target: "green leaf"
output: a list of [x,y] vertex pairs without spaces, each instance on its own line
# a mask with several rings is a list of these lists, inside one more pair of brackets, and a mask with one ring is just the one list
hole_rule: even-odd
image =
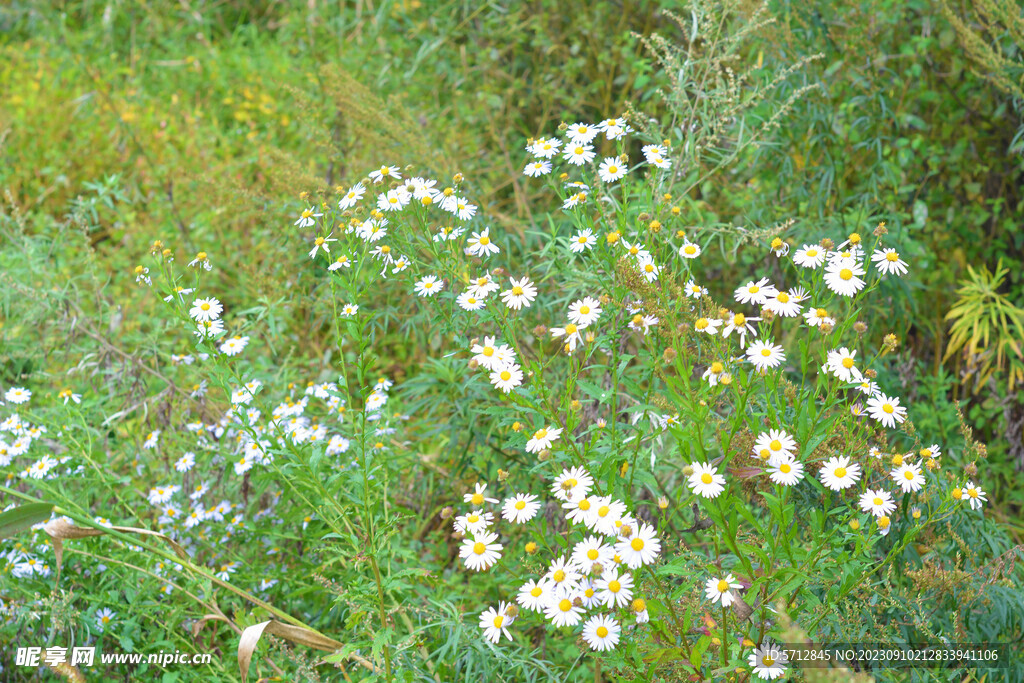
[[691,664],[696,668],[700,668],[702,664],[702,658],[704,653],[710,644],[711,640],[710,636],[702,636],[696,643],[691,651],[690,660]]
[[16,507],[0,514],[0,539],[11,537],[25,530],[38,523],[46,521],[50,518],[54,505],[47,503],[34,503]]

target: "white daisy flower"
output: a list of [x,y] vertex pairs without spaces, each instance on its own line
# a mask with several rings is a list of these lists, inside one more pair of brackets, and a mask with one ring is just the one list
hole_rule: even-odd
[[625,572],[620,575],[617,569],[611,568],[595,581],[598,599],[606,608],[613,609],[625,607],[632,601],[634,580],[630,573]]
[[714,498],[721,494],[725,487],[725,480],[724,476],[717,473],[717,468],[713,467],[710,463],[696,463],[692,465],[693,472],[689,477],[687,481],[688,485],[694,493],[706,498]]
[[982,488],[969,481],[962,490],[961,500],[967,500],[973,510],[980,509],[987,500],[985,493]]
[[907,409],[901,406],[898,398],[879,393],[878,395],[868,398],[866,407],[869,415],[872,419],[881,422],[885,427],[894,428],[897,423],[901,423],[906,419]]
[[512,623],[513,619],[507,615],[508,603],[500,602],[497,609],[490,607],[481,613],[479,621],[480,626],[484,631],[484,637],[488,639],[491,643],[498,644],[503,634],[510,640],[512,640],[512,636],[507,627]]
[[584,328],[592,324],[599,318],[602,311],[600,303],[598,300],[591,297],[586,297],[576,301],[569,306],[568,319],[580,328]]
[[544,611],[547,606],[554,597],[553,589],[550,582],[542,580],[539,582],[531,579],[520,588],[517,598],[517,602],[525,609],[540,612]]
[[604,651],[614,649],[620,638],[620,627],[614,619],[606,615],[596,615],[587,620],[582,631],[582,637],[594,651]]
[[433,275],[429,275],[420,279],[416,284],[414,288],[415,293],[422,297],[427,297],[432,296],[443,290],[444,286],[444,281]]
[[906,463],[891,471],[890,475],[899,485],[904,493],[915,492],[921,489],[925,483],[925,479],[920,465]]
[[765,304],[768,298],[776,296],[778,291],[774,286],[770,284],[768,278],[761,278],[758,282],[751,281],[735,290],[734,297],[739,303],[761,306]]
[[776,484],[788,486],[796,485],[804,476],[804,471],[803,464],[791,458],[783,458],[776,464],[770,466],[768,471],[771,481]]
[[745,354],[747,358],[755,367],[759,371],[763,371],[769,368],[775,368],[785,362],[785,354],[782,347],[762,340],[755,340],[746,350]]
[[541,505],[537,500],[537,495],[519,493],[505,501],[502,510],[502,517],[507,520],[517,524],[522,524],[532,519],[540,509]]
[[580,253],[592,249],[596,242],[596,238],[591,229],[583,229],[571,238],[569,245],[570,250],[574,253]]
[[497,534],[485,532],[470,539],[466,539],[461,546],[459,556],[464,559],[466,567],[475,571],[479,571],[487,569],[500,559],[503,545],[495,542],[498,538]]
[[627,171],[626,167],[620,163],[618,159],[614,157],[606,157],[600,165],[598,171],[599,176],[604,183],[612,183],[624,177]]
[[632,569],[645,565],[653,563],[660,552],[661,546],[660,540],[656,537],[654,528],[646,523],[641,523],[639,528],[629,538],[625,538],[617,542],[615,547],[616,552],[625,564]]
[[905,275],[908,271],[907,263],[901,260],[899,253],[895,249],[888,248],[875,251],[872,255],[871,259],[875,264],[879,271],[886,274],[895,274],[899,276]]
[[868,488],[861,496],[859,500],[859,505],[861,510],[876,516],[888,515],[896,509],[896,505],[890,493],[882,489],[875,490]]
[[739,590],[742,586],[731,573],[723,578],[714,577],[707,580],[705,588],[706,597],[714,603],[719,603],[724,607],[729,607],[735,599],[739,597]]
[[806,268],[815,269],[821,266],[825,262],[827,255],[827,251],[823,248],[817,245],[811,245],[805,244],[793,254],[793,260],[796,265]]
[[849,457],[843,456],[829,458],[819,472],[819,478],[826,487],[834,491],[839,491],[854,485],[861,476],[861,468],[859,464],[851,463]]
[[550,449],[554,441],[558,439],[563,430],[559,428],[549,426],[536,431],[528,441],[525,448],[527,453],[537,453],[545,449]]
[[570,143],[565,149],[562,158],[572,165],[580,166],[592,162],[596,155],[593,146],[588,144]]
[[863,268],[853,259],[838,259],[829,263],[825,270],[824,281],[830,290],[842,296],[851,297],[864,288],[867,283],[860,277],[865,274]]
[[525,307],[529,307],[535,299],[537,295],[537,289],[526,276],[520,279],[510,278],[510,288],[501,293],[501,298],[507,307],[514,310],[519,310]]

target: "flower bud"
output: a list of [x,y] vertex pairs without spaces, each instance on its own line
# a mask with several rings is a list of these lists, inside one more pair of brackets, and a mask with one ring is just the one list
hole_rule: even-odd
[[498,481],[504,483],[509,478],[510,474],[508,471],[498,468]]
[[664,363],[672,363],[677,356],[676,352],[672,347],[668,347],[663,351],[662,358]]
[[964,470],[966,475],[970,477],[975,477],[977,474],[977,467],[975,462],[970,462],[965,466]]
[[546,461],[551,458],[551,453],[550,449],[542,449],[538,454],[538,460],[542,462]]
[[641,212],[638,216],[638,221],[641,222],[646,222],[650,220],[651,218],[650,214],[646,212]]
[[532,541],[525,544],[525,552],[531,555],[535,554],[538,550],[538,544]]
[[454,515],[454,510],[451,506],[447,506],[442,509],[440,515],[442,520],[446,520],[450,518]]
[[861,321],[856,321],[853,326],[854,331],[859,335],[863,335],[867,330],[867,325]]
[[886,227],[886,223],[883,221],[878,224],[873,233],[877,237],[881,237],[889,233]]
[[849,522],[849,526],[851,530],[856,531],[860,529],[860,524],[859,520],[855,519],[854,519]]
[[548,329],[545,325],[539,324],[533,328],[532,332],[534,336],[539,337],[543,337],[547,335]]

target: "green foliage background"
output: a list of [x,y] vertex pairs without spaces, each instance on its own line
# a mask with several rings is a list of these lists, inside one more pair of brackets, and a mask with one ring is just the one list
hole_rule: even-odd
[[[99,368],[92,382],[140,426],[159,424],[159,410],[136,410],[138,378],[161,385],[163,369],[152,359],[165,340],[130,272],[157,237],[175,245],[180,258],[202,249],[219,255],[212,285],[228,299],[255,301],[274,367],[302,368],[311,376],[331,365],[328,311],[318,300],[289,300],[288,291],[306,255],[289,231],[300,191],[327,194],[382,162],[407,161],[443,177],[460,171],[473,183],[482,211],[535,248],[530,188],[519,180],[524,139],[553,131],[559,122],[594,121],[634,108],[656,117],[671,113],[657,93],[673,76],[659,69],[639,38],[657,31],[671,41],[685,39],[661,11],[673,2],[492,1],[222,2],[165,3],[130,0],[35,2],[16,0],[0,8],[0,180],[4,209],[0,219],[0,383],[62,388],[52,368]],[[888,361],[907,384],[900,391],[911,403],[937,407],[916,426],[943,439],[954,454],[962,444],[954,401],[988,450],[989,513],[1018,544],[1024,537],[1022,350],[1024,315],[1024,74],[1020,25],[990,9],[1013,3],[872,0],[806,3],[780,0],[769,5],[776,22],[745,45],[737,63],[771,73],[802,58],[814,59],[782,90],[813,86],[788,113],[771,142],[745,151],[731,171],[696,185],[684,201],[692,224],[721,222],[755,232],[793,221],[782,236],[796,245],[827,234],[868,231],[882,219],[911,266],[909,277],[888,282],[875,302],[882,320],[910,321],[894,331],[904,343]],[[401,380],[439,348],[442,340],[413,327],[378,341],[377,354],[393,363],[387,373]],[[427,375],[440,385],[458,381],[432,360]],[[56,231],[67,236],[56,245],[17,238]],[[99,436],[113,453],[126,433],[112,428]],[[439,462],[459,474],[468,465],[442,449]],[[725,251],[726,262],[750,270],[749,256]],[[428,474],[430,494],[445,482]]]

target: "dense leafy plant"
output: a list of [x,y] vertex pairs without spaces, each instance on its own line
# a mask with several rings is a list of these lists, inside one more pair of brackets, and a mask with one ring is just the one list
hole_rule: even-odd
[[[35,132],[5,141],[3,240],[3,463],[4,640],[26,645],[98,644],[101,651],[219,651],[199,668],[104,663],[104,675],[227,681],[257,673],[291,679],[489,680],[743,678],[764,670],[767,642],[995,642],[1019,639],[1024,606],[1020,602],[1012,469],[973,437],[1014,424],[1013,395],[981,390],[963,413],[952,401],[965,385],[940,362],[996,306],[1006,320],[982,354],[1014,349],[1016,270],[967,286],[949,347],[941,323],[919,323],[946,312],[932,288],[955,280],[946,252],[965,224],[924,230],[946,199],[911,166],[919,148],[973,197],[973,147],[945,148],[946,123],[920,127],[922,101],[908,98],[896,118],[921,132],[878,153],[883,119],[856,114],[869,99],[835,105],[852,89],[870,93],[882,76],[856,62],[837,66],[835,47],[816,38],[877,7],[829,8],[809,25],[801,12],[764,6],[749,15],[733,3],[696,3],[680,16],[625,6],[613,49],[602,47],[608,6],[583,13],[572,37],[558,43],[544,30],[547,2],[513,10],[450,4],[450,14],[392,2],[337,18],[319,6],[207,7],[195,19],[217,40],[201,53],[168,40],[170,63],[155,52],[122,65],[136,20],[115,12],[99,37],[112,53],[54,68],[89,45],[93,6],[82,2],[59,21],[29,10],[12,36],[48,30],[62,37],[54,45],[6,45],[15,66],[0,73],[19,95],[3,108],[3,123]],[[556,75],[523,49],[504,73],[487,50],[444,52],[478,35],[567,57]],[[407,30],[437,36],[399,71],[373,47]],[[439,107],[432,140],[419,113],[391,95],[398,87]],[[995,225],[1018,212],[1010,192],[972,214]],[[346,59],[365,68],[357,78],[323,58],[346,31]],[[177,19],[144,6],[151,37],[179,29]],[[80,139],[39,147],[71,117],[87,130]],[[950,45],[942,35],[911,40],[914,59]],[[1012,236],[996,230],[963,248],[1016,247]],[[900,13],[882,3],[880,37],[896,38]],[[196,74],[186,98],[160,97],[183,74]],[[87,76],[95,91],[80,102],[70,73]],[[900,74],[925,94],[942,89],[939,81]],[[877,674],[928,678],[934,670],[914,667]],[[302,190],[298,221],[281,198]],[[139,163],[104,176],[122,154]],[[536,100],[505,98],[530,83]],[[940,349],[920,354],[925,327]],[[65,93],[63,108],[46,109],[51,92]],[[275,83],[293,62],[303,76]],[[232,27],[274,23],[272,34]],[[957,96],[988,101],[968,84]]]

